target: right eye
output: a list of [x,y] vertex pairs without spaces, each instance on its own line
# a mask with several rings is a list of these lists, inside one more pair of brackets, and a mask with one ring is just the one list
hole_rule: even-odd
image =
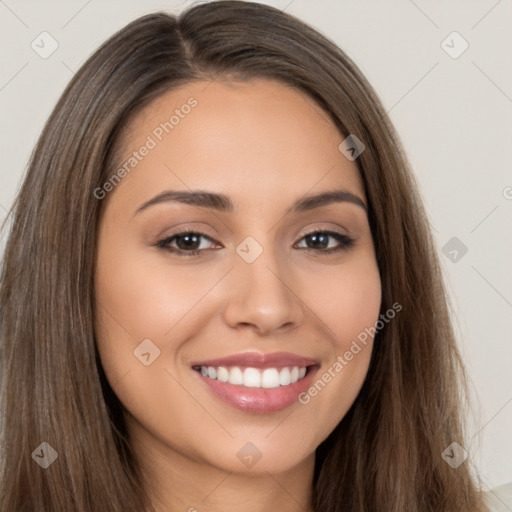
[[208,249],[201,245],[201,238],[213,241],[209,236],[203,233],[192,231],[181,231],[158,241],[156,245],[166,251],[182,256],[189,257],[189,256],[202,255]]

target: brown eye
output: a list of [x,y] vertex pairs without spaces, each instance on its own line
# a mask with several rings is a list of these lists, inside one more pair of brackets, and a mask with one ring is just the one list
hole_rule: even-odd
[[177,254],[181,256],[192,256],[201,254],[209,249],[203,245],[209,245],[207,244],[202,244],[202,239],[206,239],[213,242],[211,238],[205,234],[198,232],[186,231],[184,232],[176,233],[159,241],[156,245],[166,251]]
[[[301,240],[306,241],[306,247],[300,247],[303,248],[308,249],[322,253],[327,253],[336,252],[350,248],[353,244],[354,240],[346,235],[331,231],[315,231],[305,235]],[[331,239],[335,240],[334,248],[332,245]]]
[[201,235],[191,234],[187,234],[174,237],[176,244],[180,250],[197,250],[200,245],[200,241]]

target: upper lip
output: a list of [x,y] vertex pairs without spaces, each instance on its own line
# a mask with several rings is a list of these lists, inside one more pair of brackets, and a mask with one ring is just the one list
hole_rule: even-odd
[[305,367],[319,364],[313,359],[286,352],[277,352],[265,354],[257,352],[246,352],[244,353],[235,354],[220,358],[199,361],[192,363],[192,367],[209,366],[215,367],[224,366],[238,366],[258,368],[279,367]]

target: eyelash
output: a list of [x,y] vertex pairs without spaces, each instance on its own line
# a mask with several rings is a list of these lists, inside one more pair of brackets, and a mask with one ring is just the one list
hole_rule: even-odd
[[[182,257],[203,256],[205,252],[211,249],[203,249],[187,251],[170,247],[170,243],[175,239],[185,235],[198,235],[214,242],[208,235],[199,231],[183,230],[183,231],[176,233],[157,242],[156,246],[166,251]],[[346,235],[336,232],[328,230],[313,230],[313,231],[305,233],[300,240],[302,240],[308,236],[319,234],[323,234],[331,237],[337,240],[341,244],[338,248],[324,249],[320,249],[300,248],[304,250],[312,251],[318,254],[328,255],[330,254],[348,250],[352,247],[355,241],[354,239]]]

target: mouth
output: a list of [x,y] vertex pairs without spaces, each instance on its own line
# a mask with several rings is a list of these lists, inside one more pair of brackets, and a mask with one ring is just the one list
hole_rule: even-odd
[[268,413],[282,410],[290,406],[298,400],[298,396],[309,387],[314,375],[319,367],[319,363],[311,359],[285,353],[261,354],[253,352],[231,356],[225,358],[199,362],[193,364],[192,369],[207,388],[217,398],[229,405],[245,412]]

